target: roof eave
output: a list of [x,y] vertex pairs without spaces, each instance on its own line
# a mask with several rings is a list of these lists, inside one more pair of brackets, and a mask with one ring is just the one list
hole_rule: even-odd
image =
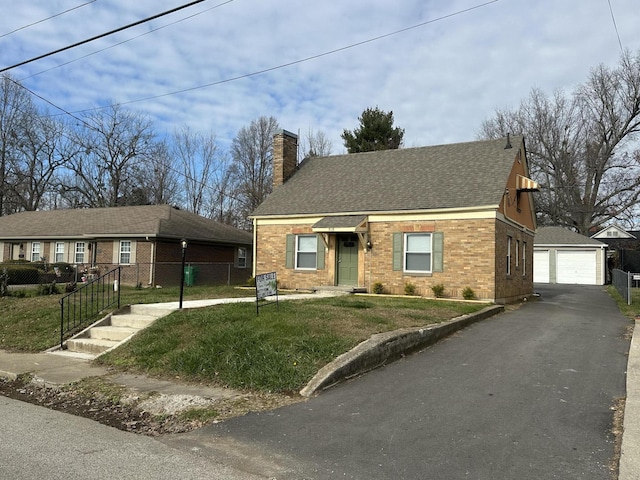
[[494,204],[490,205],[486,205],[470,207],[437,208],[433,209],[426,208],[422,209],[392,210],[386,211],[362,211],[324,212],[305,213],[252,215],[248,218],[259,220],[261,219],[284,218],[309,218],[321,216],[323,217],[353,215],[396,215],[419,214],[429,213],[436,214],[446,213],[467,212],[494,211],[499,210],[499,204]]

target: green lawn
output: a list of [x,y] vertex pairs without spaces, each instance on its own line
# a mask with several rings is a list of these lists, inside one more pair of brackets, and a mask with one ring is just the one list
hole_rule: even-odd
[[617,303],[620,310],[622,314],[630,318],[634,318],[640,314],[640,288],[632,288],[632,304],[630,305],[627,304],[626,299],[622,299],[615,288],[611,284],[607,288],[608,292],[611,296]]
[[436,323],[485,308],[483,304],[439,301],[415,298],[398,298],[345,296],[341,297],[308,300],[280,301],[278,309],[273,305],[261,309],[260,316],[256,315],[255,303],[233,304],[175,312],[157,321],[126,344],[100,358],[99,363],[126,370],[158,376],[179,377],[183,380],[216,384],[239,389],[272,392],[291,392],[301,389],[322,366],[375,333],[406,327]]
[[[0,297],[0,348],[11,351],[38,352],[57,345],[60,340],[60,307],[59,300],[64,295],[36,296],[34,290],[26,290],[8,297]],[[121,292],[121,305],[144,303],[173,302],[179,300],[179,288],[145,289],[137,289],[130,287],[122,287]],[[193,286],[184,289],[184,300],[246,296],[251,296],[255,293],[251,290],[244,290],[231,287],[205,287]]]

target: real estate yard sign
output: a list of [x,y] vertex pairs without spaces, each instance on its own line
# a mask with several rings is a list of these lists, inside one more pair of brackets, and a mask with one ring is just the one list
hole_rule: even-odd
[[259,314],[260,302],[268,297],[271,297],[275,296],[275,302],[263,302],[262,306],[273,303],[278,304],[277,283],[277,277],[276,272],[269,272],[271,273],[260,274],[256,275],[255,279],[256,291],[256,304],[257,314]]

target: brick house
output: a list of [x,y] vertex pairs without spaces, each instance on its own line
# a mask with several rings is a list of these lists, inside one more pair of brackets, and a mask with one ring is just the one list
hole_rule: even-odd
[[418,295],[433,296],[432,285],[443,285],[447,297],[462,298],[464,288],[472,288],[477,298],[502,303],[517,301],[533,293],[533,243],[536,226],[532,194],[539,186],[528,178],[527,156],[523,137],[425,147],[311,158],[297,165],[297,136],[283,130],[274,136],[273,192],[252,214],[254,226],[254,274],[276,271],[281,287],[312,288],[324,286],[343,286],[372,291],[374,284],[381,283],[386,293],[403,294],[407,283],[414,285]]
[[180,241],[183,237],[188,243],[185,257],[189,264],[199,266],[200,283],[207,284],[244,282],[250,275],[251,233],[166,205],[141,206],[21,212],[0,218],[0,261],[7,262],[25,260],[33,262],[66,263],[73,265],[80,271],[92,275],[106,271],[116,266],[122,266],[122,283],[141,286],[176,285],[180,283],[182,252]]

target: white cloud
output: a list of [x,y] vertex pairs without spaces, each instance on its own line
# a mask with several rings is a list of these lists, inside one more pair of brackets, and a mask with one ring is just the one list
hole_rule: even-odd
[[[185,124],[197,130],[213,130],[223,145],[228,145],[239,129],[261,115],[273,115],[286,130],[306,132],[309,127],[326,132],[333,143],[333,153],[343,152],[340,134],[344,128],[356,128],[358,115],[372,105],[394,112],[396,124],[406,129],[405,146],[414,146],[473,140],[482,122],[498,108],[516,106],[535,85],[550,93],[555,89],[569,89],[586,79],[590,68],[602,62],[613,67],[621,54],[607,2],[578,0],[504,0],[366,44],[278,70],[229,82],[223,81],[330,51],[480,5],[483,0],[455,0],[447,2],[368,0],[345,0],[334,2],[236,0],[214,9],[223,0],[210,0],[174,14],[63,53],[11,70],[30,89],[71,112],[116,102],[151,115],[159,132],[169,133]],[[186,3],[175,0],[102,0],[0,39],[0,67],[7,66]],[[0,35],[83,3],[76,0],[33,0],[29,2],[12,2],[0,19]],[[637,0],[611,0],[622,42],[631,52],[640,49],[640,37],[636,35]],[[32,75],[199,12],[204,13],[37,76]],[[218,82],[212,86],[171,95],[166,94]]]

